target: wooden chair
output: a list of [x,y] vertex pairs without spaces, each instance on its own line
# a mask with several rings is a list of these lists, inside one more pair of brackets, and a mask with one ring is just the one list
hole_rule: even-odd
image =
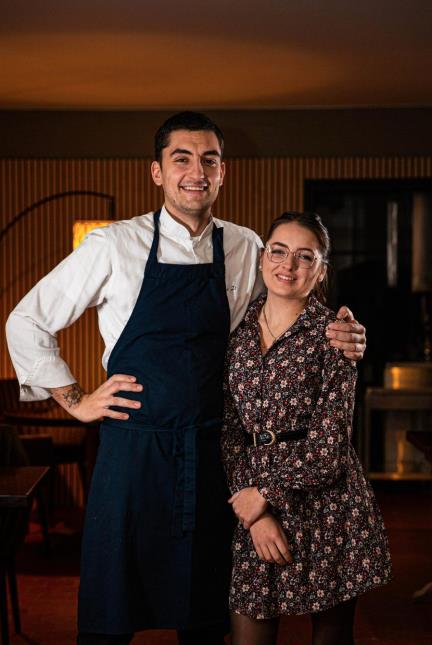
[[[21,626],[19,602],[15,562],[15,555],[18,548],[24,540],[27,530],[31,505],[27,508],[2,508],[0,514],[0,616],[2,644],[8,645],[9,641],[8,614],[8,587],[16,633],[21,634]],[[15,427],[0,423],[0,467],[28,466],[28,458]],[[44,510],[43,490],[41,488],[36,494],[38,499],[39,513],[44,515],[43,525],[47,528],[47,519]]]
[[[84,496],[86,496],[88,487],[87,474],[86,433],[84,427],[64,427],[42,428],[35,426],[18,426],[18,431],[29,458],[30,465],[47,465],[56,467],[65,464],[77,464]],[[5,411],[28,408],[46,410],[58,405],[53,399],[28,403],[24,403],[19,400],[19,385],[17,379],[0,379],[0,422],[4,420],[3,416]],[[46,445],[46,437],[51,437],[52,445],[51,449]],[[51,488],[50,505],[53,506],[54,488]],[[54,485],[55,476],[54,468],[51,479]],[[45,441],[35,439],[43,435]],[[48,450],[44,457],[44,449]]]

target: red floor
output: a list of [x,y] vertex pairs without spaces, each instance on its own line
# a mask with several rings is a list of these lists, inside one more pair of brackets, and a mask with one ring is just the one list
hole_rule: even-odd
[[[394,581],[388,586],[365,595],[359,602],[356,624],[356,645],[412,645],[432,645],[432,594],[427,602],[416,604],[411,601],[412,593],[432,578],[432,494],[417,490],[411,493],[401,492],[395,484],[391,492],[380,492],[378,496],[385,517],[390,539],[394,568]],[[51,557],[44,556],[38,524],[31,524],[31,532],[18,557],[19,586],[23,631],[21,636],[11,634],[11,645],[71,645],[75,643],[75,625],[76,595],[78,583],[79,539],[79,520],[76,516],[56,523],[52,528],[53,548]],[[279,644],[302,645],[310,642],[308,617],[294,617],[283,620],[280,633]],[[133,645],[167,645],[176,643],[175,634],[165,631],[155,632],[143,632],[135,637]]]

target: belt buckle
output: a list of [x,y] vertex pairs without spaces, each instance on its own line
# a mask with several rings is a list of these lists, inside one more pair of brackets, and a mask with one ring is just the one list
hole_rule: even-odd
[[266,432],[270,435],[270,439],[268,442],[264,442],[263,445],[268,446],[273,445],[276,441],[276,434],[272,431],[267,429],[267,430],[264,431]]

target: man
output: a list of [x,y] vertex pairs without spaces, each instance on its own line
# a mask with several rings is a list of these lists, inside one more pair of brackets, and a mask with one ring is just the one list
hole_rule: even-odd
[[[211,209],[225,178],[222,132],[210,119],[200,113],[186,112],[172,116],[156,133],[152,178],[164,190],[163,209],[92,232],[83,244],[38,284],[13,311],[7,325],[8,342],[25,401],[51,396],[75,417],[86,422],[103,417],[98,457],[89,497],[84,534],[79,605],[79,644],[129,643],[135,631],[146,629],[177,629],[180,644],[220,645],[228,629],[227,612],[232,519],[219,456],[219,439],[222,411],[222,377],[224,354],[229,331],[238,325],[249,303],[262,289],[256,278],[261,242],[251,230],[212,218]],[[84,393],[59,354],[55,334],[73,322],[89,306],[97,306],[100,329],[106,345],[103,360],[109,379],[92,393]],[[353,322],[336,324],[331,332],[336,343],[356,359],[364,352],[364,328]]]

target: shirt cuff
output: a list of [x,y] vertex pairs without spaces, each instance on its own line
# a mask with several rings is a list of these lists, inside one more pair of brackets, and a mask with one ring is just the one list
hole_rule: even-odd
[[31,372],[22,379],[20,377],[20,401],[31,401],[44,400],[52,397],[48,389],[68,386],[78,381],[74,377],[65,361],[58,356],[53,360],[40,360],[36,362]]

